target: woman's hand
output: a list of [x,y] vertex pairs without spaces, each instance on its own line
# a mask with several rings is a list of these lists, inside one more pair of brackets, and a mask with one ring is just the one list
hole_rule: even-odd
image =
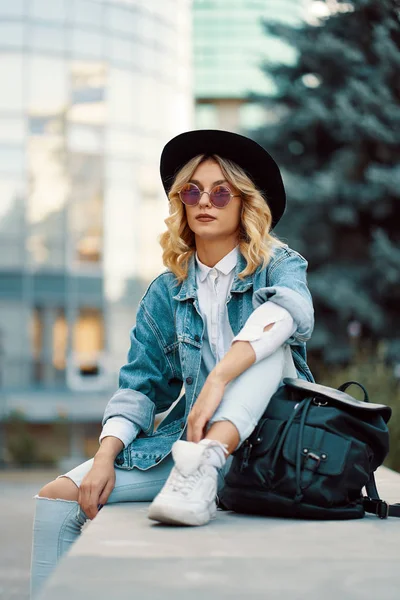
[[94,462],[92,468],[84,477],[79,488],[78,498],[78,502],[89,519],[93,519],[98,512],[98,504],[104,505],[112,491],[115,485],[115,477],[114,460],[113,456],[105,456],[102,455],[94,457]]
[[206,425],[213,415],[222,400],[226,385],[226,383],[211,373],[207,379],[188,417],[187,441],[198,442],[204,438]]

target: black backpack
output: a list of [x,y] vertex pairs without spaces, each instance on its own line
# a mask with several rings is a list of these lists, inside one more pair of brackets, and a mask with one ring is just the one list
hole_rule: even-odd
[[[367,391],[359,382],[348,381],[337,389],[296,378],[285,378],[281,387],[276,391],[252,434],[233,454],[233,460],[218,499],[220,508],[250,514],[316,519],[350,519],[363,517],[366,510],[382,518],[389,516],[400,516],[400,504],[390,505],[380,499],[375,485],[374,472],[383,462],[389,450],[389,435],[387,424],[391,415],[391,407],[369,403]],[[351,384],[356,384],[364,390],[365,402],[359,401],[344,391]],[[365,486],[367,497],[361,494]]]

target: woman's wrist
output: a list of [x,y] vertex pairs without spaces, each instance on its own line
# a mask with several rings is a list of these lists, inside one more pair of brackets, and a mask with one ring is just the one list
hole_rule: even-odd
[[94,458],[97,459],[102,459],[114,461],[116,457],[124,447],[124,443],[118,438],[114,436],[107,436],[102,439],[100,447],[97,452]]
[[229,350],[221,360],[215,366],[209,375],[210,379],[222,384],[226,385],[248,368],[255,362],[256,356],[251,344],[247,341],[235,341]]

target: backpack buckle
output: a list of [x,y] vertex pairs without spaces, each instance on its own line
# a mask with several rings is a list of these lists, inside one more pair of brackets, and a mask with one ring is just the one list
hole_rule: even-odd
[[[317,462],[316,463],[314,466],[314,469],[311,470],[315,471],[317,470],[319,466],[321,461],[321,457],[314,453],[309,451],[306,449],[304,449],[303,452],[305,455],[306,460],[308,459],[312,459]],[[307,452],[304,451],[307,450]]]
[[388,503],[382,500],[379,500],[376,505],[376,513],[375,513],[379,518],[384,519],[388,518],[389,514],[389,509],[390,507]]

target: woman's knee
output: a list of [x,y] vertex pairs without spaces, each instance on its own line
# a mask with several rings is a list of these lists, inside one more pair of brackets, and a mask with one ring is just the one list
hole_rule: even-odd
[[68,477],[62,476],[52,481],[47,484],[39,491],[38,496],[47,498],[69,500],[78,500],[78,495],[79,489],[75,483]]

